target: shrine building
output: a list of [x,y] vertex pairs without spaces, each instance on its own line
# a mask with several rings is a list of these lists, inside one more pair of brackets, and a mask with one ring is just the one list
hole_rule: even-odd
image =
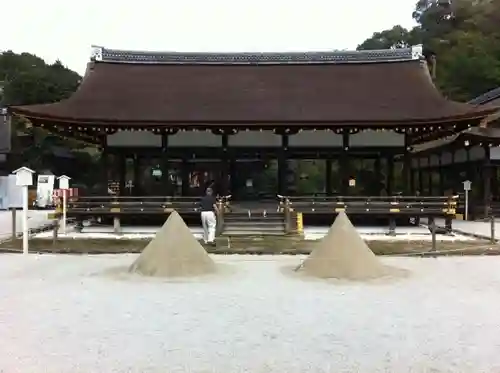
[[[443,194],[445,187],[432,189],[433,180],[424,179],[420,170],[426,169],[422,159],[428,156],[421,145],[444,139],[486,125],[498,110],[496,105],[456,102],[446,99],[435,86],[420,47],[389,50],[286,53],[189,53],[128,51],[93,47],[85,75],[77,91],[68,99],[56,103],[9,107],[9,114],[23,117],[34,125],[60,135],[84,140],[98,145],[103,151],[103,185],[114,182],[120,195],[199,195],[211,181],[220,195],[231,194],[236,201],[297,194],[294,179],[300,178],[293,163],[300,159],[323,163],[324,182],[316,192],[327,195],[361,193],[367,195],[414,194],[418,190],[432,194]],[[360,171],[367,168],[374,172],[376,182],[361,182]]]

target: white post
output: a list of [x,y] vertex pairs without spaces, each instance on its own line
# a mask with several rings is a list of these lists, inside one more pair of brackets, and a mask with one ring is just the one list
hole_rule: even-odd
[[29,239],[28,216],[28,205],[29,199],[28,186],[26,185],[22,187],[22,198],[23,212],[22,216],[23,234],[23,254],[28,254],[29,252]]
[[29,254],[29,237],[28,216],[29,186],[33,185],[33,177],[34,171],[26,167],[21,167],[13,172],[16,176],[16,186],[22,187],[22,204],[23,212],[22,216],[23,234],[23,254]]
[[468,206],[469,208],[468,193],[469,192],[466,188],[465,193],[465,212],[464,217],[467,222],[468,219]]
[[67,189],[62,189],[63,193],[63,207],[62,205],[63,210],[62,227],[62,232],[65,236],[66,232],[66,222],[67,204]]
[[469,201],[469,197],[468,199],[469,193],[469,192],[471,189],[471,181],[469,180],[467,180],[463,182],[463,184],[465,195],[464,217],[464,220],[467,221],[468,219]]
[[63,235],[64,234],[66,234],[66,229],[67,207],[67,195],[69,191],[69,181],[71,178],[65,175],[63,175],[58,178],[59,184],[59,189],[62,190],[62,195],[63,193],[62,200],[62,211],[63,213],[61,225]]

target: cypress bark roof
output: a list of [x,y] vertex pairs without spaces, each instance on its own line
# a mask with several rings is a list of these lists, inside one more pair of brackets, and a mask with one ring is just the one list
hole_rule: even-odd
[[96,47],[86,75],[77,91],[68,99],[57,103],[11,107],[11,112],[42,120],[83,123],[95,125],[111,123],[133,125],[180,123],[218,123],[222,124],[251,123],[328,123],[332,125],[421,124],[479,119],[493,112],[496,108],[453,102],[444,98],[434,85],[418,49],[352,52],[274,53],[259,53],[221,54],[126,52]]
[[413,148],[413,153],[423,153],[431,150],[431,152],[443,147],[456,145],[456,147],[461,148],[465,147],[465,142],[469,142],[469,145],[477,144],[481,143],[486,144],[491,144],[492,146],[496,146],[500,145],[500,129],[493,127],[487,128],[473,127],[462,131],[461,131],[453,135],[443,138],[416,145]]

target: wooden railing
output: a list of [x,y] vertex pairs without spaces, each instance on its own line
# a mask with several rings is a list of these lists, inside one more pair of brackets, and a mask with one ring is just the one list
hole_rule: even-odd
[[447,197],[417,196],[340,196],[322,197],[300,196],[284,196],[278,195],[280,206],[286,215],[287,210],[305,213],[333,213],[341,211],[355,215],[379,215],[383,216],[402,215],[429,217],[444,217],[455,216],[456,212],[458,196]]
[[[306,196],[284,196],[278,195],[278,211],[282,212],[287,231],[292,230],[293,222],[300,213],[313,214],[333,214],[343,211],[352,216],[367,216],[388,217],[390,230],[394,232],[397,216],[403,216],[409,218],[414,218],[417,224],[423,216],[431,221],[440,217],[446,220],[446,225],[451,231],[451,221],[455,216],[457,208],[458,197],[400,196],[377,197],[369,196],[332,196],[328,197]],[[150,215],[167,215],[174,210],[182,214],[196,214],[201,212],[199,197],[183,197],[161,196],[146,197],[88,196],[69,201],[67,211],[67,216],[76,218],[80,221],[86,218],[95,217],[112,217],[116,233],[121,231],[121,217],[125,216]],[[224,229],[225,217],[229,210],[229,201],[231,196],[218,197],[217,232],[221,233]]]
[[96,214],[105,215],[107,214],[112,215],[118,214],[123,215],[127,214],[158,213],[167,213],[176,210],[180,212],[197,212],[199,209],[199,198],[181,197],[127,197],[105,196],[93,196],[91,197],[79,197],[77,201],[70,201],[68,204],[68,214],[75,215],[92,215]]
[[[85,196],[68,202],[67,211],[67,216],[79,218],[98,217],[106,216],[113,217],[115,221],[115,230],[119,229],[121,216],[135,216],[143,214],[154,215],[164,214],[167,215],[173,211],[183,214],[190,213],[195,214],[201,212],[200,201],[200,197],[154,196],[131,197],[125,196]],[[224,215],[227,209],[229,196],[217,198],[218,212],[217,214],[218,230],[220,232],[224,223]]]
[[436,225],[435,218],[444,218],[445,222],[444,227],[447,232],[452,232],[452,221],[456,214],[458,196],[447,197],[417,196],[364,196],[333,196],[329,197],[293,196],[284,196],[278,195],[280,209],[284,214],[286,227],[291,226],[293,215],[298,213],[319,214],[330,214],[344,211],[351,216],[366,216],[387,217],[389,224],[389,235],[396,235],[396,219],[401,216],[414,220],[415,225],[420,225],[420,218],[428,218],[427,223],[435,240]]
[[[367,196],[343,196],[325,197],[303,196],[284,196],[278,195],[279,202],[279,209],[286,214],[292,211],[307,213],[333,213],[341,211],[345,211],[350,214],[361,215],[402,215],[443,217],[456,215],[458,197],[400,196],[379,197]],[[138,197],[97,196],[93,197],[80,197],[75,201],[69,201],[67,211],[68,216],[112,216],[150,214],[162,214],[171,212],[175,210],[181,213],[197,213],[201,211],[198,197],[178,197],[166,196]],[[219,207],[219,218],[223,221],[224,215],[228,210],[230,195],[218,198],[217,203]]]
[[[497,196],[486,203],[485,204],[485,200],[481,198],[476,198],[470,197],[468,203],[468,216],[469,220],[482,219],[492,216],[496,217],[500,217],[500,201]],[[459,196],[457,206],[457,213],[465,216],[465,197],[462,192]]]

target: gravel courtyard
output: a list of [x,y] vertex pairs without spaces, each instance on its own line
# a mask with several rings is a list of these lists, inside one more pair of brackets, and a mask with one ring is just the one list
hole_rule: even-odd
[[109,270],[129,265],[137,255],[104,255],[96,256],[46,255],[26,257],[6,254],[0,257],[0,373],[152,372],[219,372],[223,373],[260,372],[298,373],[313,372],[349,373],[410,372],[500,373],[500,257],[459,257],[430,259],[408,258],[383,258],[385,263],[411,270],[410,277],[391,282],[353,283],[300,279],[283,273],[282,268],[299,264],[298,256],[214,256],[215,262],[223,264],[221,275],[182,281],[165,281],[112,274]]

